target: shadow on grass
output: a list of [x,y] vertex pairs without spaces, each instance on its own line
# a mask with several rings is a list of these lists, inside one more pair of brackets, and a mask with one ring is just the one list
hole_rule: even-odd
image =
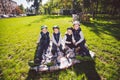
[[56,71],[52,72],[42,72],[42,73],[34,71],[35,70],[29,70],[28,75],[26,79],[27,80],[58,80],[59,76],[59,71],[58,71],[54,72]]
[[[93,61],[84,61],[79,64],[74,65],[72,70],[74,70],[77,76],[82,75],[80,74],[85,74],[85,75],[87,79],[88,80],[101,80],[100,76],[99,75],[96,70],[95,66],[95,62]],[[61,70],[52,72],[44,72],[40,73],[39,71],[39,73],[35,71],[29,70],[28,74],[28,78],[27,76],[26,80],[42,80],[40,79],[45,80],[59,80],[59,75],[60,71],[62,71],[62,72],[66,70]],[[70,70],[72,69],[70,68],[69,68]]]
[[0,67],[0,80],[5,80],[2,69]]
[[[58,80],[59,72],[59,71],[54,72],[56,71],[52,72],[37,72],[34,70],[29,70],[28,75],[26,79],[27,80]],[[36,47],[34,58],[35,59],[36,58],[36,54],[39,46],[38,44]]]
[[[100,76],[99,75],[96,70],[95,66],[95,62],[93,60],[91,61],[84,61],[79,64],[77,64],[73,66],[74,68],[74,70],[77,75],[84,74],[85,74],[85,75],[87,79],[88,80],[101,80]],[[83,78],[83,80],[84,80],[84,79]]]
[[95,21],[92,23],[83,23],[83,25],[85,25],[87,27],[92,28],[90,30],[94,32],[95,34],[101,38],[102,38],[101,32],[102,33],[113,36],[115,38],[118,40],[120,40],[120,35],[119,37],[120,29],[120,23],[114,23],[116,24],[108,23],[100,23]]
[[102,20],[100,19],[109,21],[112,20],[117,21],[118,20],[119,21],[120,20],[120,16],[113,16],[115,17],[111,16],[107,16],[103,15],[99,16],[99,15],[95,17],[97,20]]
[[65,18],[72,17],[70,16],[64,16],[60,15],[62,16],[59,16],[55,15],[57,16],[51,15],[43,15],[43,17],[41,17],[34,21],[28,24],[27,26],[30,26],[34,23],[40,23],[42,21],[43,22],[48,19],[54,19]]
[[[90,60],[88,61],[81,61],[81,63],[80,64],[76,64],[72,67],[68,68],[71,70],[71,69],[75,71],[74,72],[77,74],[75,75],[80,75],[85,74],[88,80],[101,80],[101,79],[95,68],[95,64],[94,60]],[[59,80],[59,75],[61,71],[64,72],[66,72],[66,70],[59,70],[51,72],[42,72],[42,73],[30,70],[29,69],[28,76],[26,79],[27,80],[42,80],[40,79],[45,80]],[[38,47],[37,45],[36,49],[35,53],[36,53]],[[35,54],[34,58],[35,58],[36,54]]]

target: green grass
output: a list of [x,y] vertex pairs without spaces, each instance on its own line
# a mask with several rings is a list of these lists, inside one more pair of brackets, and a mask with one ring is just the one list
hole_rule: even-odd
[[120,23],[110,20],[108,21],[104,19],[94,20],[91,21],[91,23],[85,23],[81,24],[81,27],[86,38],[89,49],[95,52],[96,53],[96,57],[94,61],[84,61],[68,69],[49,73],[40,73],[38,74],[34,72],[29,70],[28,62],[29,60],[33,60],[36,47],[36,42],[38,38],[40,31],[40,26],[44,24],[48,26],[49,32],[52,33],[52,26],[55,25],[59,25],[62,34],[63,36],[65,32],[67,27],[72,26],[72,21],[71,17],[67,16],[33,16],[31,17],[10,18],[8,19],[0,19],[0,80],[36,80],[40,79],[45,80],[85,80],[98,80],[100,76],[102,80],[120,80],[119,76],[120,74],[120,40],[119,42],[120,38],[119,32],[120,34]]

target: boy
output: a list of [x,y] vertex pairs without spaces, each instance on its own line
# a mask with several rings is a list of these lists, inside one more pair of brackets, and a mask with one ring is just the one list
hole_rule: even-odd
[[55,25],[57,26],[53,26],[53,30],[52,41],[52,52],[54,56],[55,54],[59,48],[60,51],[62,51],[62,43],[61,45],[62,40],[61,35],[59,30],[59,26]]
[[42,27],[41,25],[41,30],[39,39],[37,43],[38,43],[38,44],[37,48],[34,62],[37,64],[41,64],[42,59],[42,55],[44,52],[45,54],[49,46],[50,41],[49,32],[47,30],[47,26],[43,25]]
[[71,49],[74,48],[74,45],[73,45],[75,42],[72,31],[72,28],[70,27],[66,29],[68,30],[67,31],[64,37],[65,46]]
[[81,30],[79,21],[74,21],[73,24],[73,33],[75,41],[75,48],[81,47],[80,48],[80,50],[85,54],[83,55],[90,56],[88,48],[85,46],[85,41],[84,36]]

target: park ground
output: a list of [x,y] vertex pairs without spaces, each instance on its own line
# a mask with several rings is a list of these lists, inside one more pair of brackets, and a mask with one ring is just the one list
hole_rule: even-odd
[[34,72],[29,70],[28,61],[33,60],[37,44],[36,43],[37,40],[40,32],[40,26],[44,24],[48,26],[48,29],[51,34],[52,32],[52,26],[55,25],[59,25],[63,37],[67,27],[72,26],[72,20],[71,16],[49,16],[45,15],[47,16],[37,16],[25,17],[0,19],[0,80],[51,80],[99,80],[101,77],[101,80],[120,80],[120,76],[119,78],[120,72],[120,24],[119,20],[103,18],[98,18],[94,20],[91,20],[90,23],[81,23],[81,27],[82,29],[87,42],[87,44],[90,50],[94,51],[96,54],[95,60],[91,61],[84,61],[68,69],[60,71],[48,73],[42,73],[37,74]]

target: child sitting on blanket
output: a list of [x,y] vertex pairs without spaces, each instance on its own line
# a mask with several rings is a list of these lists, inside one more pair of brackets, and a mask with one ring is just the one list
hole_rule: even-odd
[[73,36],[72,29],[70,26],[68,29],[67,27],[67,31],[64,37],[65,46],[71,49],[75,48],[74,47],[74,45],[75,41]]
[[57,26],[53,26],[53,30],[52,41],[52,52],[54,56],[55,54],[59,48],[60,51],[64,51],[62,49],[62,39],[61,34],[59,30],[59,26],[55,25]]
[[84,36],[80,27],[80,25],[79,21],[74,21],[73,24],[73,34],[75,41],[75,48],[78,48],[79,46],[80,50],[81,52],[82,50],[83,55],[90,56],[89,50],[88,49],[85,45],[85,41],[86,42],[84,38]]
[[36,51],[36,55],[34,61],[34,63],[39,64],[41,64],[42,58],[43,53],[47,53],[46,52],[49,46],[50,41],[49,32],[47,30],[47,26],[43,25],[45,26],[41,26],[41,30],[39,39],[37,43],[38,43],[37,50]]

